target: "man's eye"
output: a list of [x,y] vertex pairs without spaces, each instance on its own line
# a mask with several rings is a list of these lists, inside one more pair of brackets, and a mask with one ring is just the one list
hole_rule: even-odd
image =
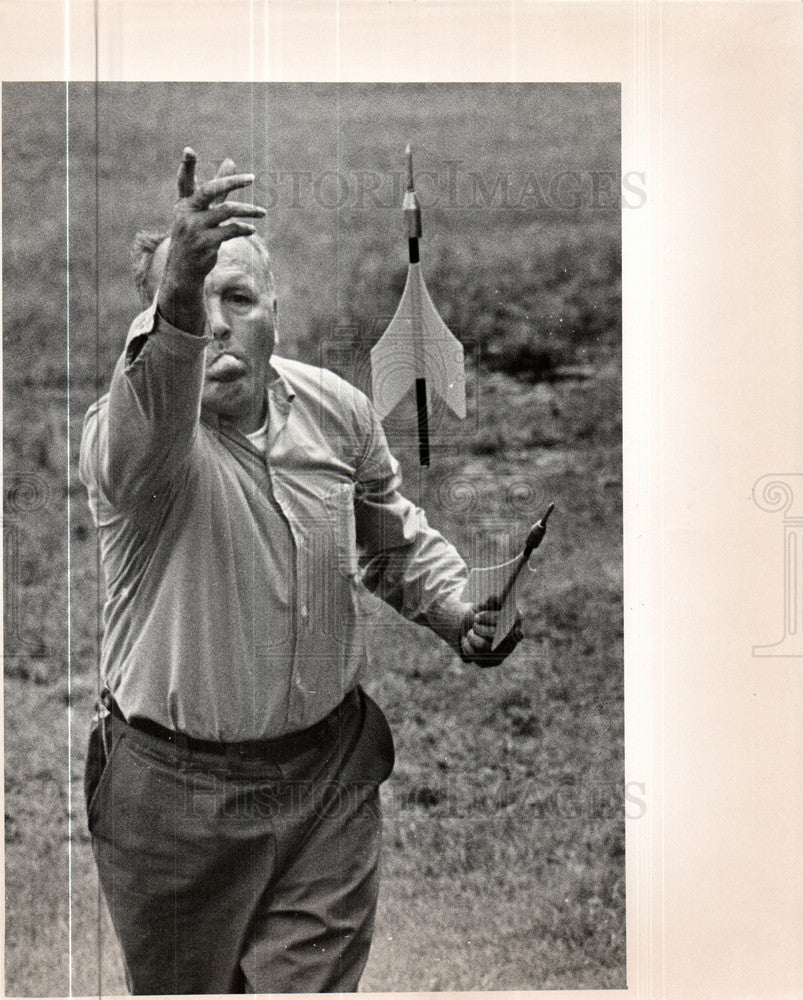
[[246,293],[240,292],[233,292],[228,295],[229,301],[237,305],[249,305],[252,301],[251,296]]

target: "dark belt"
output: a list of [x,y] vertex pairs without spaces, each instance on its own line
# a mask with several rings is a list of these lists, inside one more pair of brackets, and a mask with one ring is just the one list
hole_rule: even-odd
[[240,758],[267,758],[286,757],[321,745],[330,740],[340,719],[348,712],[351,706],[359,703],[359,693],[356,689],[348,693],[341,703],[325,717],[309,727],[275,738],[233,742],[221,742],[192,737],[167,728],[145,717],[134,716],[126,718],[110,693],[104,692],[102,699],[113,716],[132,728],[148,735],[170,743],[180,750]]

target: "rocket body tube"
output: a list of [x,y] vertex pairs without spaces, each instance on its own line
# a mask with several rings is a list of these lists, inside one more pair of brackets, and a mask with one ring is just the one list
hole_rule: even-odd
[[409,190],[405,193],[403,204],[403,210],[406,234],[408,238],[420,238],[422,234],[421,211],[417,196],[415,191]]
[[421,211],[414,185],[411,148],[408,143],[405,152],[407,171],[407,187],[403,201],[403,210],[407,239],[419,239],[422,235]]

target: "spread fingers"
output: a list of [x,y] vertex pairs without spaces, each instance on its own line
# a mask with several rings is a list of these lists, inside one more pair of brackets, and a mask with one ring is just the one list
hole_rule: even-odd
[[[216,178],[228,177],[236,174],[237,172],[236,164],[231,158],[227,157],[220,165],[215,175]],[[213,205],[223,201],[225,195],[217,195],[212,202]]]
[[252,184],[254,180],[254,175],[250,173],[245,174],[237,174],[221,177],[217,177],[201,185],[193,194],[191,200],[192,207],[198,210],[206,210],[217,197],[225,196],[232,191]]
[[266,210],[259,206],[252,204],[224,201],[223,203],[210,207],[205,214],[210,225],[218,225],[228,220],[236,217],[255,218],[263,218],[266,214]]

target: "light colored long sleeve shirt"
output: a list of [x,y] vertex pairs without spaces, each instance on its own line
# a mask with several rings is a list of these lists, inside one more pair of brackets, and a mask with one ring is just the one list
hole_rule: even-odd
[[267,386],[268,428],[263,451],[229,423],[201,410],[206,339],[169,326],[152,307],[134,320],[107,394],[87,411],[81,447],[80,473],[99,534],[106,586],[101,664],[103,679],[126,716],[142,716],[191,736],[224,742],[273,737],[311,725],[332,710],[361,679],[366,662],[365,633],[371,614],[364,599],[368,587],[413,621],[429,626],[455,647],[465,607],[461,599],[467,568],[455,549],[427,523],[424,513],[399,493],[400,476],[377,417],[367,397],[331,372],[286,359],[272,358],[273,377]]

